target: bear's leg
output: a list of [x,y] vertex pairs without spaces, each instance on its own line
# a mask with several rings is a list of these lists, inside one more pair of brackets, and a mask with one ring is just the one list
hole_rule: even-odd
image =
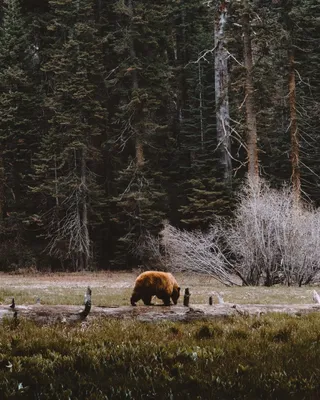
[[134,291],[131,297],[131,304],[132,306],[136,306],[136,304],[135,303],[141,299],[141,296],[135,292]]
[[162,299],[164,303],[165,306],[170,306],[171,302],[170,301],[170,296],[168,295],[166,295],[162,297]]
[[151,295],[144,295],[142,298],[143,301],[145,305],[151,305],[151,301],[152,297]]

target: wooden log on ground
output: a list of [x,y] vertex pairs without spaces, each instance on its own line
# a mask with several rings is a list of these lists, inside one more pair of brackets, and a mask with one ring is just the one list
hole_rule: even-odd
[[[314,312],[320,313],[320,304],[296,304],[288,305],[282,304],[278,305],[248,304],[239,304],[226,303],[222,304],[206,305],[195,304],[188,308],[181,305],[166,307],[161,305],[151,306],[139,306],[99,307],[91,306],[89,317],[90,319],[97,318],[135,319],[141,321],[158,321],[162,320],[179,321],[206,320],[238,315],[243,316],[259,316],[269,313],[282,313],[292,315],[302,315]],[[79,311],[79,306],[62,305],[50,306],[38,304],[33,305],[17,306],[14,311],[8,306],[0,306],[0,320],[6,317],[12,319],[16,310],[18,319],[27,318],[41,323],[74,322],[83,320],[83,311]]]
[[91,310],[91,297],[92,291],[89,286],[86,291],[84,309],[80,311],[77,306],[46,306],[40,304],[40,299],[37,299],[36,305],[27,305],[17,306],[13,297],[11,304],[6,307],[0,305],[0,321],[5,317],[9,318],[11,317],[17,320],[23,317],[39,322],[46,323],[62,322],[63,323],[70,323],[84,320],[89,314]]

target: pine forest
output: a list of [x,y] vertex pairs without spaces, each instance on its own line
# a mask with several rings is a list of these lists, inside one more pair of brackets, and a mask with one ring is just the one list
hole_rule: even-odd
[[35,268],[39,270],[70,271],[97,269],[128,269],[149,263],[150,258],[143,244],[151,238],[157,238],[166,220],[174,227],[187,232],[208,230],[216,217],[232,220],[239,192],[245,181],[263,179],[275,190],[287,185],[291,188],[297,202],[307,201],[317,208],[320,204],[320,47],[320,0],[129,0],[1,0],[0,53],[0,271],[13,271],[19,268]]

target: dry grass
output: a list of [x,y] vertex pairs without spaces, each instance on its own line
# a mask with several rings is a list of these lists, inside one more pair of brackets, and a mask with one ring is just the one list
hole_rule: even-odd
[[[108,272],[86,273],[38,274],[12,275],[0,273],[0,304],[9,304],[13,296],[18,304],[33,304],[39,296],[42,303],[50,305],[61,304],[83,304],[84,294],[88,285],[93,289],[93,304],[97,306],[105,306],[128,305],[135,279],[139,272]],[[177,273],[175,275],[182,289],[182,296],[185,288],[189,287],[191,293],[190,304],[207,304],[209,296],[217,292],[222,296],[225,302],[244,304],[305,304],[312,303],[312,292],[315,287],[307,286],[301,288],[295,287],[274,286],[269,288],[265,287],[225,287],[211,277],[200,275],[192,275]],[[216,296],[213,301],[217,302]],[[183,302],[181,297],[179,302]]]
[[18,304],[34,304],[39,297],[43,304],[53,305],[58,304],[83,304],[84,300],[84,296],[87,286],[92,287],[94,304],[98,306],[111,306],[127,304],[131,294],[131,289],[134,283],[134,276],[132,273],[120,272],[117,273],[105,272],[99,273],[72,273],[50,274],[38,274],[16,275],[0,274],[0,302],[3,304],[10,302],[13,296]]

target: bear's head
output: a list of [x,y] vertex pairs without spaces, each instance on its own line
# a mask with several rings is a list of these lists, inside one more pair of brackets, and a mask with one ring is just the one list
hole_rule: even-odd
[[172,295],[171,297],[174,304],[176,305],[179,297],[180,295],[180,287],[174,287],[173,290]]

